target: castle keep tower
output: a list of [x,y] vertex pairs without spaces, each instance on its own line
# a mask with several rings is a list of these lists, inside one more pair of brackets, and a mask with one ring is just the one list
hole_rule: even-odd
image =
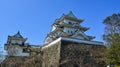
[[72,39],[83,40],[91,41],[91,40],[95,38],[96,37],[86,35],[84,32],[88,30],[90,28],[83,27],[79,24],[83,22],[84,21],[75,17],[77,16],[73,16],[75,15],[70,11],[67,15],[63,14],[61,18],[55,20],[55,23],[53,23],[51,32],[50,32],[46,38],[45,43],[45,45],[48,44],[53,41],[60,37],[64,37]]
[[22,38],[24,37],[20,34],[19,30],[18,33],[12,36],[8,36],[8,39],[6,44],[5,45],[5,49],[8,53],[8,56],[29,56],[29,53],[27,51],[28,44],[27,44],[24,42],[28,39],[26,38]]
[[88,30],[89,28],[84,27],[79,24],[83,22],[83,20],[82,19],[78,19],[71,11],[66,15],[64,14],[58,19],[56,19],[52,26],[52,30],[50,32],[47,36],[45,40],[44,45],[42,48],[43,54],[43,58],[42,67],[106,67],[106,61],[105,63],[104,53],[106,48],[103,44],[102,42],[94,41],[92,40],[96,37],[92,36],[89,36],[84,33],[84,32]]

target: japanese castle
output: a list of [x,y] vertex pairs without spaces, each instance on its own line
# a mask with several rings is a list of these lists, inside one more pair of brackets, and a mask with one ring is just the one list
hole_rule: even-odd
[[94,44],[102,44],[98,42],[93,42],[92,40],[96,37],[92,36],[89,36],[85,34],[85,30],[86,31],[90,29],[86,27],[84,27],[80,25],[84,20],[77,18],[72,12],[71,10],[67,15],[63,14],[60,18],[56,19],[54,23],[52,25],[52,30],[51,31],[47,36],[45,40],[44,46],[45,45],[47,45],[55,40],[60,37],[62,37],[63,40],[63,38],[66,39],[67,38],[69,40],[74,39],[71,41],[75,40],[74,41],[78,40],[77,41],[87,42],[86,43],[88,42]]

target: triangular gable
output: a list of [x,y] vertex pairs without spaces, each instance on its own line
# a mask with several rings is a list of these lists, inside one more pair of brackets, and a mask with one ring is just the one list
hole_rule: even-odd
[[72,12],[71,10],[67,15],[69,17],[76,18],[76,17]]
[[90,39],[86,36],[88,35],[85,35],[83,32],[79,31],[75,33],[72,37],[74,38],[81,39],[86,39],[84,40],[88,39],[86,40]]
[[18,32],[18,33],[14,35],[14,37],[23,38],[19,31]]

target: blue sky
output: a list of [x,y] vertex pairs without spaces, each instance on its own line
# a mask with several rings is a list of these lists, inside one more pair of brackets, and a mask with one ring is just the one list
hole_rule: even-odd
[[120,0],[0,0],[0,45],[4,46],[4,43],[6,43],[8,34],[9,35],[13,35],[17,33],[18,31],[19,30],[24,37],[28,38],[27,42],[34,45],[42,45],[47,34],[48,33],[49,33],[51,29],[51,25],[53,24],[55,19],[59,18],[63,13],[67,14],[70,11],[72,11],[76,17],[86,20],[80,25],[91,28],[85,33],[88,35],[96,36],[96,41],[102,41],[102,35],[104,32],[104,26],[102,23],[103,19],[108,16],[112,15],[114,13],[120,13]]

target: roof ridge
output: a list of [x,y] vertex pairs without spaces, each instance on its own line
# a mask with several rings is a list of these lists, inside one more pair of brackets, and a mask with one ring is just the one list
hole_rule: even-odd
[[20,31],[18,31],[14,36],[13,34],[14,37],[23,38],[23,37],[20,33]]
[[78,18],[72,13],[74,12],[70,11],[69,12],[66,16],[74,18]]

